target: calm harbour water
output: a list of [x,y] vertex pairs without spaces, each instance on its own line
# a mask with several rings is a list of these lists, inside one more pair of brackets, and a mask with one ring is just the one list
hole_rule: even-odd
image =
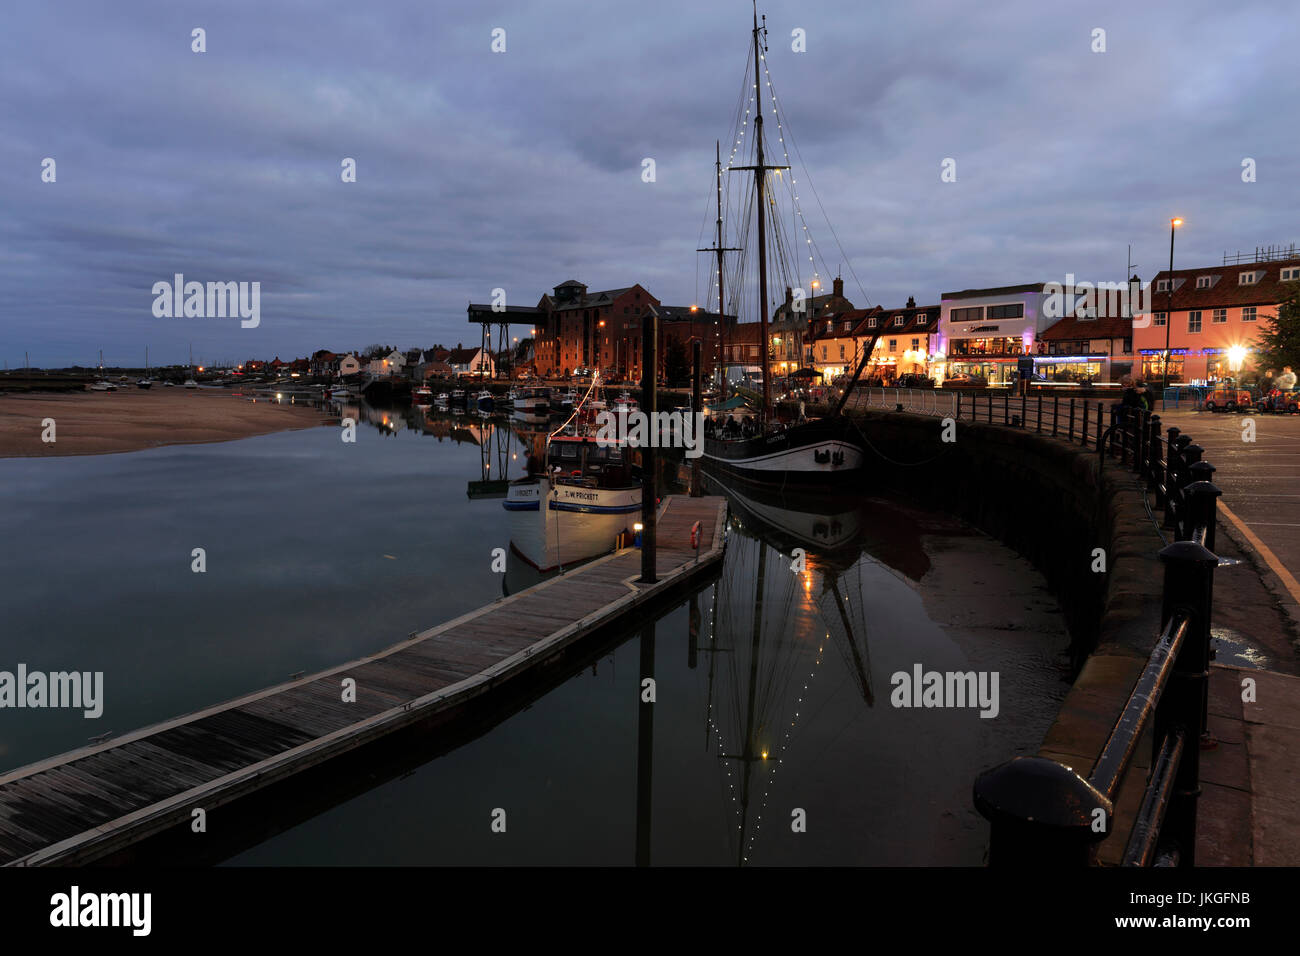
[[[651,802],[638,813],[638,712],[644,632],[638,629],[536,701],[478,737],[230,857],[234,864],[632,864],[640,834],[655,864],[979,864],[987,830],[970,806],[970,781],[984,767],[1037,747],[1062,688],[1054,657],[1065,641],[1053,611],[1038,615],[1048,633],[1006,635],[987,617],[1017,613],[999,593],[1015,587],[1048,608],[1040,580],[1017,558],[953,520],[890,502],[789,506],[737,496],[720,578],[654,622],[653,744],[639,746],[652,772]],[[509,542],[500,498],[469,498],[470,483],[522,473],[523,447],[509,430],[463,420],[412,431],[398,414],[367,410],[353,446],[326,428],[111,456],[0,461],[0,482],[15,505],[0,512],[0,572],[10,595],[0,667],[105,672],[106,713],[96,721],[65,711],[0,711],[0,768],[12,768],[83,744],[95,733],[127,731],[371,652],[502,596],[503,577],[491,570],[491,550]],[[974,710],[912,710],[890,707],[890,675],[919,663],[932,670],[1001,669],[1002,716],[982,721]],[[494,808],[507,811],[506,834],[489,828]],[[193,548],[206,549],[206,573],[191,571]],[[806,570],[791,570],[794,547],[809,551]],[[806,833],[790,827],[796,810],[807,815]]]

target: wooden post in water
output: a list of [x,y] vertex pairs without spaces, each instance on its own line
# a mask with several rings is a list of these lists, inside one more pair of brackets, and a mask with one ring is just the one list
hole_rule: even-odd
[[642,387],[641,410],[647,416],[646,443],[642,449],[642,552],[641,557],[642,571],[640,582],[645,583],[656,583],[656,547],[657,447],[659,436],[651,430],[657,428],[657,373],[658,367],[657,344],[658,323],[656,314],[652,310],[644,319],[642,334]]
[[642,683],[648,678],[653,688],[655,647],[655,625],[653,619],[642,628],[640,644],[640,680],[638,685],[637,784],[636,807],[636,849],[635,866],[647,868],[650,864],[652,809],[653,734],[653,717],[654,701],[644,699],[652,692]]
[[[703,440],[702,427],[697,429],[697,424],[702,425],[703,406],[702,401],[702,342],[697,338],[693,343],[693,372],[690,434],[702,452]],[[691,483],[691,497],[702,497],[700,458],[695,456],[692,460]]]

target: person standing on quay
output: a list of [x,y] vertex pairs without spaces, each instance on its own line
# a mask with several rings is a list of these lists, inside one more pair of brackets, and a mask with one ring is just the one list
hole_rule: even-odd
[[1297,379],[1290,366],[1285,366],[1281,375],[1276,378],[1274,383],[1274,387],[1282,391],[1290,391],[1295,388]]

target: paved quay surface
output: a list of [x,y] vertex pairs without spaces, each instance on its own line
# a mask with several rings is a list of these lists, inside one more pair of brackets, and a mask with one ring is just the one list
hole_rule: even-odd
[[[1198,815],[1198,864],[1230,866],[1300,866],[1300,684],[1292,658],[1268,661],[1268,669],[1219,663],[1212,664],[1209,727],[1218,747],[1201,753],[1203,795]],[[1236,549],[1255,566],[1275,605],[1284,615],[1280,621],[1258,598],[1246,606],[1223,606],[1240,589],[1242,568],[1221,568],[1216,577],[1215,618],[1234,616],[1237,630],[1257,629],[1248,637],[1277,647],[1284,638],[1294,652],[1300,616],[1300,426],[1300,416],[1212,413],[1173,409],[1160,413],[1164,425],[1179,427],[1205,449],[1205,457],[1217,468],[1214,479],[1221,491],[1219,533],[1232,539],[1218,547],[1221,553]],[[1247,681],[1254,681],[1253,700],[1244,700]],[[1254,441],[1245,441],[1249,422],[1254,425]],[[1264,635],[1280,628],[1284,634]]]
[[[1258,555],[1273,576],[1270,582],[1292,621],[1300,626],[1300,479],[1300,415],[1206,413],[1178,409],[1160,413],[1163,424],[1180,428],[1206,450],[1206,457],[1217,469],[1213,480],[1223,491],[1220,508],[1221,525]],[[1254,441],[1244,441],[1247,423],[1254,423]]]

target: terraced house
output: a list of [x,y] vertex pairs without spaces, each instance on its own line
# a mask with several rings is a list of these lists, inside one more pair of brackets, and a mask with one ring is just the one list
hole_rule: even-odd
[[1255,340],[1263,323],[1277,314],[1277,306],[1300,290],[1300,258],[1292,247],[1283,259],[1266,250],[1249,257],[1227,256],[1223,265],[1161,271],[1153,281],[1150,317],[1140,313],[1134,322],[1133,341],[1141,361],[1141,375],[1155,381],[1164,381],[1166,340],[1169,348],[1169,382],[1199,384],[1247,371],[1258,371]]

